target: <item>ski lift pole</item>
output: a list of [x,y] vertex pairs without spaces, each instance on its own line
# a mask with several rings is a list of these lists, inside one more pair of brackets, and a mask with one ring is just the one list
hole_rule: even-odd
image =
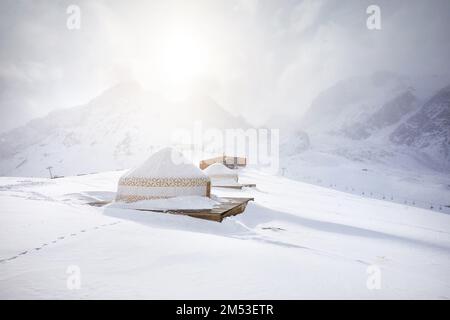
[[49,172],[50,176],[50,179],[53,179],[52,170],[51,172],[52,167],[50,166],[46,168]]

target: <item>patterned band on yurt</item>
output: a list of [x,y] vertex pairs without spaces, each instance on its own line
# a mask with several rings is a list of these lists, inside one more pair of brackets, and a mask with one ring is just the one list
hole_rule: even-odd
[[132,202],[144,200],[163,199],[184,196],[210,196],[210,178],[198,168],[191,163],[178,152],[170,148],[165,148],[155,153],[142,164],[123,175],[119,180],[116,201]]

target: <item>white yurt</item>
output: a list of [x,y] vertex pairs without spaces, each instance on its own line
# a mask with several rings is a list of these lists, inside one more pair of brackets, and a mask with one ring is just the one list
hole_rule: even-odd
[[179,152],[171,148],[165,148],[153,154],[144,162],[140,165],[124,174],[119,180],[116,201],[131,202],[144,200],[165,199],[177,197],[194,196],[210,197],[210,179],[205,173],[190,162]]
[[236,171],[228,168],[224,164],[220,163],[213,163],[203,170],[211,180],[211,186],[232,186],[238,184],[238,175]]

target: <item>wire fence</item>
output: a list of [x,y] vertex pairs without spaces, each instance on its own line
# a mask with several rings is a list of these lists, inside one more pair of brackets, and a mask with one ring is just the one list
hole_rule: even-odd
[[[369,190],[364,190],[360,188],[346,184],[339,184],[326,182],[322,179],[308,176],[303,176],[302,178],[306,182],[334,189],[340,191],[369,198],[383,200],[405,205],[410,206],[422,208],[445,213],[450,215],[450,198],[449,203],[445,204],[433,201],[426,201],[402,196],[388,192],[383,193]],[[77,176],[80,176],[93,174],[97,174],[99,172],[93,172],[89,173],[85,173],[77,174]],[[58,178],[62,178],[65,176],[54,176],[53,179]],[[116,169],[115,171],[120,171],[124,169]],[[284,171],[283,174],[284,177]]]
[[330,183],[323,180],[323,179],[305,176],[301,178],[306,182],[334,189],[340,191],[369,198],[381,200],[388,201],[409,206],[417,207],[445,213],[450,215],[450,196],[448,204],[442,203],[435,201],[428,201],[417,199],[410,197],[405,197],[401,195],[395,194],[391,192],[379,192],[371,190],[364,190],[361,188],[349,185],[350,184],[342,184]]

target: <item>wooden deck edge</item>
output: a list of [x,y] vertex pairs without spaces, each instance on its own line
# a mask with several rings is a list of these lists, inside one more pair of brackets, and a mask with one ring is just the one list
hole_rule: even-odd
[[238,185],[212,185],[212,187],[221,188],[239,189],[241,189],[245,187],[256,187],[256,184],[240,184]]
[[[209,210],[203,210],[199,211],[193,210],[160,210],[138,209],[134,210],[165,213],[188,216],[195,218],[203,219],[217,222],[221,222],[227,217],[234,216],[240,214],[244,212],[249,201],[254,201],[254,198],[242,198],[222,197],[221,199],[232,201],[236,201],[232,207],[222,212],[223,213],[212,212],[212,210],[219,210],[216,208]],[[224,204],[230,204],[225,202],[224,202]]]
[[243,186],[241,185],[235,185],[231,186],[230,184],[230,186],[224,185],[212,185],[212,187],[218,188],[222,188],[237,189],[242,189]]
[[[183,215],[218,222],[222,222],[224,218],[240,214],[244,212],[249,201],[254,201],[254,198],[246,198],[224,197],[218,198],[226,201],[222,202],[222,206],[226,208],[220,213],[220,206],[212,209],[198,210],[176,210],[154,209],[132,209],[134,210],[150,212],[166,213],[179,215]],[[90,205],[100,207],[109,203],[109,201],[100,201],[96,202],[87,203]],[[226,207],[231,206],[230,209]]]

